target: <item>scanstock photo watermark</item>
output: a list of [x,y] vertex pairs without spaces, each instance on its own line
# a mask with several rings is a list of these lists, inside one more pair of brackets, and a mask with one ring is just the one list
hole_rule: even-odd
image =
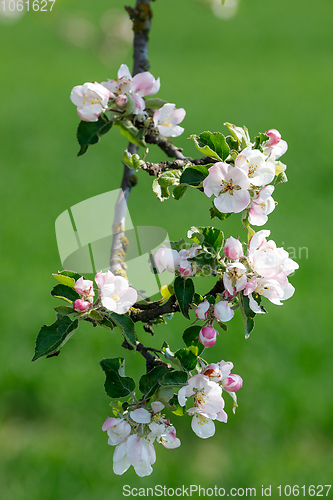
[[331,489],[331,485],[279,485],[275,486],[269,485],[262,485],[259,487],[251,487],[225,488],[217,486],[205,488],[199,485],[193,485],[187,486],[183,485],[174,488],[163,485],[156,485],[153,487],[133,487],[129,485],[124,485],[122,491],[123,497],[180,497],[184,498],[193,496],[198,497],[271,497],[275,498],[280,497],[328,497]]

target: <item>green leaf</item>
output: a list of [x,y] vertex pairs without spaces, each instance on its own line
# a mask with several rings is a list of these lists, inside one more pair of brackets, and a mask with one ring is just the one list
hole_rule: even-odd
[[179,252],[181,250],[186,249],[186,244],[185,239],[181,238],[183,239],[179,239],[176,241],[170,241],[170,248]]
[[89,317],[95,321],[97,321],[99,322],[103,320],[103,318],[101,314],[97,311],[95,310],[91,310],[89,313]]
[[104,359],[100,362],[100,366],[101,366],[106,375],[106,378],[104,386],[106,392],[109,397],[114,398],[119,398],[127,396],[133,393],[135,389],[135,381],[129,377],[125,377],[124,372],[124,367],[125,363],[124,358],[118,357],[120,358],[114,358]]
[[159,384],[162,386],[172,386],[181,387],[187,384],[188,375],[185,372],[181,370],[177,371],[169,371],[160,379]]
[[96,122],[91,122],[81,121],[78,127],[77,132],[77,139],[81,147],[78,156],[83,155],[87,150],[89,146],[98,143],[100,139],[100,136],[105,134],[112,128],[113,122],[108,120],[107,115],[101,114]]
[[185,330],[182,337],[183,337],[184,342],[188,347],[192,345],[194,341],[198,340],[198,336],[200,331],[203,327],[199,325],[194,325],[192,326],[191,326]]
[[132,320],[129,316],[124,315],[120,315],[114,312],[113,311],[110,315],[110,316],[120,329],[125,338],[134,349],[136,349],[136,340],[134,324]]
[[51,292],[51,295],[57,298],[60,298],[70,303],[73,303],[76,299],[80,299],[81,297],[74,289],[66,285],[60,284],[59,284],[55,286]]
[[268,140],[269,140],[269,138],[266,134],[262,133],[260,133],[258,134],[260,135],[255,137],[253,149],[258,149],[262,150],[261,145],[262,147],[262,144]]
[[165,374],[169,369],[165,366],[156,366],[150,371],[146,374],[141,377],[139,383],[139,389],[145,396],[147,398],[151,397],[159,387],[159,381]]
[[182,313],[186,318],[190,319],[189,314],[189,306],[192,301],[193,296],[194,292],[194,284],[191,278],[186,279],[178,276],[175,280],[174,285],[174,289],[176,297]]
[[99,324],[104,327],[113,330],[116,325],[111,321],[105,317],[101,320]]
[[183,197],[188,188],[188,186],[180,185],[176,186],[175,187],[173,190],[172,195],[174,199],[179,200]]
[[192,166],[185,168],[180,178],[180,183],[196,187],[202,184],[203,180],[209,175],[208,168],[212,165],[200,165],[198,166]]
[[129,120],[123,119],[114,123],[114,127],[119,128],[122,135],[127,138],[130,142],[139,146],[147,147],[145,146],[147,146],[145,142],[140,136],[138,128],[134,126],[132,122]]
[[196,243],[201,244],[203,248],[209,252],[213,252],[218,256],[223,246],[224,237],[223,233],[220,229],[212,227],[201,227],[203,226],[195,227],[194,226],[187,232],[187,237],[191,239]]
[[74,288],[75,284],[75,279],[71,277],[62,275],[60,274],[52,274],[53,277],[62,284],[63,284],[72,288]]
[[56,320],[51,326],[43,325],[38,334],[36,340],[35,349],[35,353],[32,361],[34,361],[45,355],[51,355],[59,351],[61,348],[69,339],[74,333],[78,326],[78,320],[73,321],[67,316],[62,316],[58,315]]
[[288,179],[284,171],[281,171],[276,177],[274,183],[275,186],[281,183],[285,183],[288,182]]
[[226,219],[232,215],[232,213],[221,213],[214,205],[209,209],[210,213],[211,219],[215,218],[215,217],[222,221]]
[[130,93],[126,93],[127,101],[125,114],[124,112],[123,116],[126,116],[132,114],[134,111],[136,106],[135,101],[131,94]]
[[166,387],[159,386],[156,392],[156,400],[161,402],[166,405],[174,395],[174,392],[172,387],[164,386]]
[[225,139],[231,151],[235,151],[238,152],[239,144],[238,140],[234,139],[232,136],[228,135]]
[[240,310],[241,310],[243,320],[245,329],[245,338],[247,339],[250,335],[250,334],[253,330],[255,325],[254,318],[256,314],[251,309],[249,305],[249,297],[244,295],[242,291],[238,293],[238,294]]
[[71,307],[63,305],[59,306],[54,308],[56,312],[58,315],[67,316],[75,313],[75,310]]
[[226,160],[230,153],[230,149],[227,143],[223,134],[219,132],[211,132],[207,131],[197,135],[195,134],[191,135],[189,139],[194,140],[196,146],[199,151],[206,155],[222,161]]
[[216,255],[214,253],[206,252],[201,252],[201,253],[192,258],[188,258],[188,261],[196,263],[200,270],[200,274],[204,276],[216,276],[220,271],[224,269],[224,268],[221,264],[217,259]]
[[198,347],[191,345],[191,346],[187,348],[183,348],[176,351],[175,356],[180,362],[182,366],[186,371],[190,371],[192,370],[196,367],[197,361],[197,357],[199,353],[199,351]]
[[158,179],[154,179],[152,186],[152,188],[156,195],[158,199],[162,202],[170,197],[170,193],[168,187],[163,187],[159,185]]
[[[82,277],[82,275],[72,271],[68,270],[61,270],[63,271],[59,271],[58,274],[63,276],[67,276],[72,278],[76,281]],[[54,274],[53,276],[55,276]]]
[[168,171],[162,173],[158,179],[158,182],[161,187],[169,187],[175,185],[179,185],[181,174],[181,170],[177,169]]
[[145,102],[146,108],[155,109],[159,109],[165,104],[167,104],[167,101],[161,99],[155,98],[147,98],[149,99],[145,99]]

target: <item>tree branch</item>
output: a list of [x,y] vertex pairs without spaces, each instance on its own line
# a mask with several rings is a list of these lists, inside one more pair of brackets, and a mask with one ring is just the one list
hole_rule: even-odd
[[152,163],[146,162],[139,168],[147,172],[150,176],[154,176],[158,177],[162,173],[170,169],[181,169],[190,163],[192,165],[206,165],[217,162],[217,160],[213,158],[209,157],[205,157],[197,159],[193,159],[188,157],[182,160],[180,159],[169,161],[162,161],[158,163]]
[[[121,188],[115,207],[115,213],[112,226],[113,236],[110,259],[110,269],[114,274],[123,276],[127,278],[125,270],[126,266],[124,262],[128,245],[128,240],[125,235],[125,220],[129,195],[132,187],[137,184],[137,178],[135,175],[135,171],[124,164],[124,170]],[[148,55],[148,36],[151,25],[152,12],[150,8],[150,0],[137,0],[135,8],[125,7],[133,22],[134,39],[133,44],[134,49],[133,54],[134,63],[133,68],[133,76],[141,72],[147,71],[150,66]],[[132,154],[138,153],[138,146],[130,142],[127,149]]]
[[[171,364],[163,362],[161,359],[156,356],[155,356],[149,352],[150,348],[145,347],[143,344],[138,341],[136,341],[136,349],[146,360],[146,369],[147,373],[151,370],[156,366],[166,366],[167,368],[171,368]],[[125,349],[132,350],[133,350],[133,347],[125,340],[122,345]],[[154,351],[156,350],[150,349]]]

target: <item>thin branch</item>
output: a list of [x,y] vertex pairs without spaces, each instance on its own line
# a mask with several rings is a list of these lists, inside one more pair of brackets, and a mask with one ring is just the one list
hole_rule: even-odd
[[[124,170],[121,188],[115,207],[115,213],[112,226],[113,236],[110,259],[110,269],[114,274],[121,275],[127,278],[125,270],[126,266],[124,262],[128,245],[128,240],[125,235],[125,220],[129,195],[132,187],[136,185],[137,181],[134,170],[124,164]],[[137,0],[135,8],[125,7],[133,21],[134,40],[133,43],[133,57],[134,61],[133,72],[133,76],[141,72],[147,71],[150,66],[148,55],[148,36],[151,25],[152,12],[150,8],[150,0]],[[138,146],[129,142],[128,151],[132,154],[138,153]]]
[[184,168],[187,164],[196,165],[206,165],[217,162],[217,160],[210,157],[205,157],[197,159],[187,158],[183,160],[178,159],[170,161],[162,161],[158,163],[152,163],[146,162],[139,168],[147,172],[150,176],[154,176],[158,177],[162,173],[168,170],[173,169],[180,169]]
[[[149,352],[150,348],[145,347],[143,344],[138,341],[136,341],[136,349],[146,360],[146,364],[147,372],[148,372],[153,368],[156,366],[166,366],[167,368],[171,368],[171,364],[163,362],[161,359],[156,356],[155,356]],[[129,350],[133,350],[133,347],[125,340],[121,346]]]
[[168,138],[164,137],[156,133],[150,132],[145,135],[145,139],[146,143],[158,145],[167,155],[168,157],[175,158],[181,160],[186,160],[186,158],[182,152],[182,148],[177,148]]
[[172,295],[166,303],[158,306],[151,309],[147,309],[139,313],[131,312],[131,318],[134,323],[139,321],[144,322],[149,322],[157,318],[162,315],[180,311],[178,304],[176,302],[176,296]]

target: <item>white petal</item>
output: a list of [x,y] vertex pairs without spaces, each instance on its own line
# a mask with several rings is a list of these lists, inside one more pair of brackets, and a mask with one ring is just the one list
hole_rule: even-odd
[[149,411],[143,408],[139,408],[135,410],[130,412],[130,415],[131,419],[138,423],[150,423],[151,419],[151,416]]
[[198,437],[206,439],[207,438],[212,437],[215,433],[215,426],[213,421],[209,418],[205,417],[198,413],[193,416],[191,424],[192,429]]

